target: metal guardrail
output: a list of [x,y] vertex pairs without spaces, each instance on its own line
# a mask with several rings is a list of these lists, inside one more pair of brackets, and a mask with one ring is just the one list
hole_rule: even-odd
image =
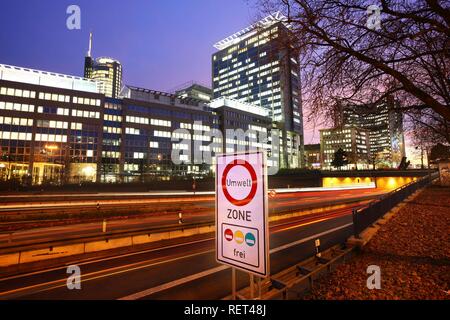
[[418,180],[402,186],[384,195],[377,200],[370,203],[367,207],[353,210],[352,214],[353,218],[354,232],[354,236],[358,239],[361,232],[371,225],[389,211],[409,196],[419,189],[429,185],[432,181],[438,177],[439,173],[430,173],[430,174]]
[[[25,250],[44,248],[51,246],[68,245],[86,241],[95,241],[110,240],[125,237],[147,234],[168,232],[175,231],[182,231],[188,229],[206,227],[214,225],[213,221],[207,221],[203,222],[187,223],[181,225],[170,225],[141,228],[137,228],[125,230],[116,230],[103,233],[99,232],[95,234],[78,235],[68,236],[64,239],[46,239],[43,241],[31,240],[20,243],[11,243],[11,241],[5,245],[0,245],[0,253],[4,253],[13,252],[18,249]],[[10,234],[10,232],[4,232],[4,234]]]

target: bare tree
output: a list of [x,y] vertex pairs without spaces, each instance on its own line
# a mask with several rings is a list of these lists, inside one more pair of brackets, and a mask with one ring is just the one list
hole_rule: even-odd
[[418,146],[429,147],[438,143],[442,143],[446,144],[450,143],[450,122],[440,115],[430,109],[422,109],[414,110],[414,109],[406,112],[408,120],[409,129],[412,133],[413,140]]
[[309,118],[320,115],[329,119],[333,117],[336,98],[351,103],[375,103],[390,95],[401,102],[402,111],[423,114],[415,120],[433,126],[436,122],[429,124],[424,114],[432,115],[444,125],[440,127],[448,130],[441,135],[449,142],[448,125],[450,118],[450,71],[449,67],[450,49],[450,2],[435,0],[383,0],[379,1],[380,17],[380,27],[375,28],[367,23],[373,13],[367,8],[377,2],[370,0],[259,0],[261,11],[280,11],[285,14],[296,39],[292,44],[300,53],[302,69],[302,89],[304,101],[310,111]]

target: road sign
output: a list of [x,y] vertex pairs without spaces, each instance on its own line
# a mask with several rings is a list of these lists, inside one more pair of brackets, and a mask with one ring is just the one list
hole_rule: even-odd
[[226,264],[261,277],[269,276],[269,255],[267,197],[267,176],[266,155],[264,151],[252,151],[244,153],[233,153],[216,156],[216,258],[219,263]]

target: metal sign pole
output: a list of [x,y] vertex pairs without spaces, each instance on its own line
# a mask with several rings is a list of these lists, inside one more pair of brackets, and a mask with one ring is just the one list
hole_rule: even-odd
[[251,272],[250,274],[250,297],[253,301],[254,297],[254,276]]
[[261,288],[262,290],[261,285],[261,277],[258,277],[258,299],[261,299]]
[[233,266],[231,269],[232,269],[232,300],[236,300],[236,270]]

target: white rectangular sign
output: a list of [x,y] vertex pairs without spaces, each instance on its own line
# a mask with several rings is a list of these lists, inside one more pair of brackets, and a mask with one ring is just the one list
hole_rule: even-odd
[[216,156],[216,258],[219,263],[227,264],[247,272],[264,277],[269,276],[269,252],[267,194],[267,176],[266,155],[264,151],[251,151],[244,153],[233,153]]

